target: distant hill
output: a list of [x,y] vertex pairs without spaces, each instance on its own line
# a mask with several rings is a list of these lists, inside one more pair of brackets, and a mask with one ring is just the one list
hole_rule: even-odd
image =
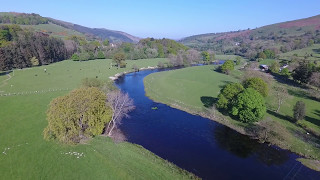
[[97,38],[103,40],[107,39],[111,42],[129,42],[134,43],[139,42],[140,38],[134,36],[126,33],[125,32],[110,30],[102,28],[91,28],[55,19],[47,17],[43,17],[37,14],[32,13],[30,14],[25,13],[7,12],[0,12],[0,24],[18,24],[23,27],[32,28],[36,30],[50,35],[62,37],[74,35],[90,37],[94,39]]
[[319,32],[320,28],[320,15],[319,15],[308,18],[302,19],[269,25],[250,30],[250,29],[238,31],[218,33],[214,33],[204,34],[187,37],[179,41],[185,45],[198,50],[212,50],[217,53],[226,54],[236,54],[248,57],[253,57],[259,52],[265,49],[273,49],[277,53],[285,53],[293,50],[305,48],[315,43],[320,43],[320,36]]
[[111,42],[131,42],[135,43],[139,41],[141,39],[139,38],[134,36],[126,33],[125,32],[110,30],[103,28],[90,28],[76,24],[71,23],[59,20],[54,19],[52,18],[48,18],[50,22],[55,23],[53,24],[59,25],[63,27],[77,31],[90,36],[96,36],[102,39],[103,40],[107,39]]

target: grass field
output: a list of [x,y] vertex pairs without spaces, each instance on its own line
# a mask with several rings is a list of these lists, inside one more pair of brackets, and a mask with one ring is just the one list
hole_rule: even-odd
[[[238,80],[229,76],[213,71],[212,72],[213,66],[204,66],[200,67],[193,67],[171,71],[156,73],[147,76],[144,81],[146,93],[150,98],[158,102],[164,103],[177,108],[193,113],[201,114],[205,112],[205,99],[210,100],[216,98],[222,86],[227,83],[236,81]],[[291,141],[278,143],[276,144],[282,147],[293,151],[319,160],[320,158],[320,151],[319,144],[313,144],[319,140],[307,142],[313,137],[306,135],[306,130],[295,124],[289,121],[293,114],[292,107],[299,100],[303,100],[306,104],[307,111],[305,119],[299,122],[309,129],[317,133],[320,133],[320,111],[319,113],[320,102],[311,99],[298,88],[286,86],[289,90],[289,95],[281,107],[279,113],[267,113],[264,117],[265,121],[270,118],[284,126],[288,131],[290,133],[288,138]],[[241,131],[241,127],[246,127],[246,125],[230,118],[227,119],[229,120],[220,122],[233,128]],[[271,91],[269,96],[266,100],[269,110],[274,111],[273,106],[278,102],[274,95],[275,93]],[[280,85],[279,82],[274,81],[275,84]]]
[[187,107],[197,111],[204,109],[203,102],[206,98],[216,98],[218,95],[222,86],[226,85],[228,83],[238,81],[234,78],[217,72],[213,70],[214,66],[209,66],[205,66],[191,67],[177,70],[161,72],[152,74],[146,77],[144,80],[145,87],[147,96],[151,97],[157,101],[162,102],[166,104],[174,104]]
[[299,59],[304,59],[306,54],[309,55],[313,54],[311,55],[313,56],[309,56],[308,55],[307,60],[311,60],[313,61],[315,60],[320,61],[320,44],[315,44],[312,46],[308,47],[292,51],[285,53],[280,54],[280,59],[282,59],[291,60],[291,56],[292,58],[295,53]]
[[[165,161],[139,146],[128,143],[121,143],[117,144],[113,143],[111,139],[102,136],[91,139],[87,144],[83,144],[72,146],[62,145],[55,142],[44,141],[42,133],[47,124],[46,117],[46,112],[49,102],[54,98],[66,94],[69,90],[61,90],[59,91],[51,91],[43,93],[35,93],[26,95],[4,96],[0,97],[0,133],[0,169],[1,179],[190,179],[190,174]],[[154,66],[160,61],[166,61],[166,59],[154,59],[152,60],[146,60],[128,61],[128,68],[124,69],[108,69],[111,60],[98,60],[83,62],[64,61],[43,67],[21,70],[15,70],[12,79],[1,90],[7,92],[22,92],[53,88],[67,88],[72,89],[78,87],[82,78],[99,76],[98,78],[104,80],[118,72],[129,70],[133,62],[139,67]],[[42,70],[47,68],[47,74]]]
[[26,28],[32,28],[36,30],[37,31],[48,33],[53,36],[56,37],[62,38],[67,37],[74,35],[81,36],[81,37],[85,37],[85,35],[79,32],[69,29],[63,27],[52,23],[47,23],[49,24],[30,25],[21,25],[21,27]]

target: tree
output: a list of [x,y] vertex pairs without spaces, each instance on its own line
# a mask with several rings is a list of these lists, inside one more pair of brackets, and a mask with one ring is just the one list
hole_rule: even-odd
[[267,57],[265,53],[264,52],[260,52],[259,54],[258,52],[258,58],[266,59]]
[[75,53],[75,54],[72,55],[71,60],[75,61],[79,61],[80,60],[79,55]]
[[289,95],[287,89],[285,87],[281,86],[277,86],[274,88],[275,90],[278,101],[278,106],[276,112],[278,113],[282,104],[284,100],[288,98]]
[[234,59],[236,59],[236,65],[239,65],[241,62],[241,57],[238,56]]
[[293,70],[293,72],[292,76],[294,80],[299,82],[302,83],[307,83],[309,79],[311,76],[312,72],[312,68],[307,61],[301,61],[300,63],[299,61],[299,66]]
[[226,74],[229,74],[230,71],[234,70],[234,62],[231,60],[226,60],[228,61],[225,61],[223,65],[221,65],[220,69],[222,70],[220,71]]
[[102,134],[105,126],[111,119],[112,115],[112,109],[106,105],[106,95],[102,91],[94,87],[89,88],[83,88],[77,89],[64,96],[53,99],[50,104],[47,113],[48,126],[44,130],[44,138],[49,140],[50,139],[56,139],[63,143],[72,144],[79,143],[83,139],[94,136]]
[[205,51],[204,51],[201,53],[203,61],[207,62],[207,64],[210,60],[210,56],[209,52]]
[[105,59],[105,56],[102,51],[98,51],[97,55],[97,59]]
[[125,54],[120,52],[118,53],[117,53],[113,56],[113,60],[117,65],[118,66],[122,65],[120,64],[123,63],[121,64],[125,63]]
[[104,47],[105,46],[108,46],[109,44],[109,40],[107,39],[106,38],[103,42]]
[[271,64],[270,68],[269,68],[272,73],[278,74],[280,70],[280,66],[279,62],[275,61]]
[[258,77],[252,77],[254,78],[250,78],[246,79],[243,83],[243,86],[246,88],[252,88],[259,92],[262,96],[266,97],[268,94],[268,86],[266,82],[262,79]]
[[273,50],[267,49],[262,52],[266,55],[266,58],[270,59],[274,59],[275,57],[275,52]]
[[89,54],[84,52],[85,53],[80,53],[79,56],[79,60],[82,61],[88,61],[90,57],[90,55]]
[[94,60],[95,58],[94,54],[92,53],[94,52],[90,52],[88,53],[89,57],[88,60]]
[[255,90],[251,88],[247,88],[237,96],[237,97],[234,103],[233,101],[232,107],[231,114],[239,118],[240,121],[245,122],[253,122],[257,121],[263,117],[266,112],[265,100],[264,99],[260,93]]
[[290,73],[288,68],[283,68],[280,73],[280,75],[281,75],[288,78],[290,77],[291,73]]
[[132,100],[127,93],[125,94],[120,91],[112,91],[107,94],[108,98],[107,99],[107,104],[109,104],[113,112],[110,123],[109,122],[106,128],[106,133],[108,136],[112,136],[112,133],[114,129],[118,127],[121,123],[122,118],[125,117],[129,117],[128,113],[134,109],[135,107]]
[[296,121],[301,120],[305,117],[306,111],[305,103],[302,101],[297,101],[297,102],[294,107],[293,110],[294,114],[293,115],[294,120]]
[[320,88],[320,72],[313,72],[311,76],[309,81],[311,85],[316,86],[314,87]]
[[38,66],[39,65],[39,61],[36,57],[32,57],[30,61],[31,61],[32,66]]
[[221,90],[219,95],[218,96],[218,100],[216,104],[218,108],[226,110],[228,110],[229,107],[231,102],[238,94],[244,90],[244,87],[239,83],[231,83],[227,85]]

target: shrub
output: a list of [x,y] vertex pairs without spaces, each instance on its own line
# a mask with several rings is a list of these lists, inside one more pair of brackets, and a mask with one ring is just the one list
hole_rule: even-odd
[[228,60],[225,62],[224,63],[220,68],[221,72],[228,74],[229,74],[230,71],[234,70],[234,62],[232,60]]

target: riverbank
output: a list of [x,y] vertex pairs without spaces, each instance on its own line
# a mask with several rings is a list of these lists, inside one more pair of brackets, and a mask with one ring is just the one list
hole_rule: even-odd
[[[213,109],[207,108],[205,106],[213,104],[223,84],[230,82],[232,82],[231,77],[213,71],[213,67],[208,66],[206,67],[195,67],[172,71],[156,73],[148,76],[144,79],[146,95],[153,100],[187,112],[193,114],[195,114],[214,120],[235,130],[242,134],[248,135],[253,138],[259,139],[263,142],[267,142],[276,145],[282,149],[286,149],[308,158],[319,160],[320,151],[318,145],[313,143],[317,140],[311,139],[312,137],[307,135],[306,131],[300,127],[287,121],[268,113],[262,121],[251,126],[232,119]],[[266,136],[258,130],[260,128],[269,128],[267,130],[268,136]],[[281,111],[285,111],[289,108],[285,108],[291,101],[287,100],[288,102],[282,105]],[[235,78],[233,81],[237,81]],[[277,134],[276,136],[272,134]]]

